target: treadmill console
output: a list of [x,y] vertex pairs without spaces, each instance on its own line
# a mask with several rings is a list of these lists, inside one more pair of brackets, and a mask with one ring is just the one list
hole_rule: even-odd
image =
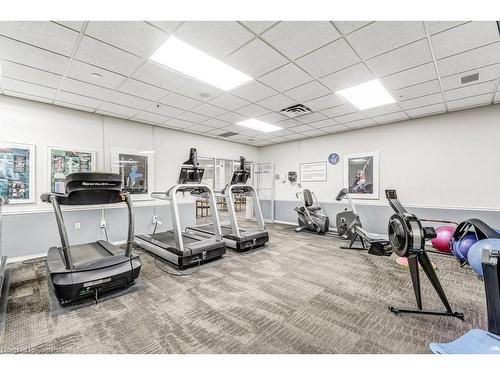
[[183,163],[178,180],[178,184],[201,184],[203,177],[204,172],[204,168],[198,166],[199,164],[197,158],[197,152],[196,148],[190,148],[189,159]]
[[246,168],[246,161],[244,157],[240,155],[240,165],[239,169],[234,171],[231,181],[230,185],[242,184],[246,184],[248,179],[250,178],[250,174],[248,170]]

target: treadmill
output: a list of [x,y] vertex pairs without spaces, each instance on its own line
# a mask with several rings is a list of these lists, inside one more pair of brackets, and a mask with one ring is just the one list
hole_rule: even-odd
[[[134,235],[134,215],[132,202],[130,194],[122,189],[121,175],[112,173],[99,173],[83,172],[67,175],[65,182],[65,193],[46,193],[41,196],[41,200],[52,204],[55,214],[62,246],[58,247],[51,247],[48,251],[46,262],[51,282],[58,298],[63,305],[84,297],[93,297],[98,303],[98,295],[113,290],[127,287],[135,283],[135,279],[139,276],[141,265],[138,255],[132,254],[132,247]],[[60,205],[89,205],[118,203],[126,202],[128,210],[128,231],[127,242],[125,250],[106,241],[100,241],[79,245],[70,245],[65,227]]]
[[[248,184],[249,174],[245,167],[246,161],[244,157],[240,155],[240,164],[239,169],[234,171],[232,178],[231,183],[222,190],[222,194],[224,195],[230,220],[230,225],[221,225],[222,234],[226,246],[238,252],[246,251],[263,246],[269,241],[269,235],[266,229],[257,193],[254,187]],[[235,211],[234,202],[234,194],[240,194],[251,197],[254,205],[254,211],[257,223],[257,229],[243,229],[239,227]],[[213,236],[214,232],[213,225],[207,224],[189,228],[188,229],[207,236]]]
[[[177,184],[172,187],[166,192],[154,192],[150,195],[156,199],[167,200],[170,204],[173,229],[149,235],[139,235],[135,237],[135,242],[147,251],[172,264],[179,269],[183,269],[220,258],[225,254],[225,246],[222,237],[214,193],[210,187],[201,183],[204,172],[204,168],[199,167],[196,148],[190,148],[190,158],[182,166]],[[212,227],[215,228],[213,235],[209,236],[204,236],[189,230],[182,230],[180,222],[178,204],[178,193],[189,193],[193,196],[202,196],[208,198],[210,204]]]

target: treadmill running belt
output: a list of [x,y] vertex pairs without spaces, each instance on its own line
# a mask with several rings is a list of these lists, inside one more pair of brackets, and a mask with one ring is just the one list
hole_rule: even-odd
[[[174,244],[175,246],[175,239],[173,231],[165,231],[167,232],[162,232],[153,234],[148,237],[150,237],[157,241],[162,242],[166,244]],[[184,244],[188,244],[197,242],[200,240],[189,237],[183,233],[183,240]]]

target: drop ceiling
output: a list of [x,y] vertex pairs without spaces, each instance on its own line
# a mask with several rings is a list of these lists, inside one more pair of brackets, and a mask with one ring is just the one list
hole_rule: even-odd
[[[0,22],[0,38],[1,94],[8,95],[214,137],[230,132],[238,133],[224,139],[260,146],[313,137],[496,103],[500,102],[500,38],[497,22],[364,22],[360,21],[284,22],[259,21],[243,22],[143,22],[139,21],[115,22]],[[253,77],[254,81],[227,92],[178,74],[147,60],[169,36],[173,35]],[[391,93],[397,103],[360,111],[336,95],[335,91],[374,79],[378,78]],[[275,124],[284,129],[273,133],[261,133],[234,124],[250,117]],[[291,119],[280,113],[281,109],[300,103],[310,108],[314,112]],[[462,85],[461,77],[479,72],[479,79]]]

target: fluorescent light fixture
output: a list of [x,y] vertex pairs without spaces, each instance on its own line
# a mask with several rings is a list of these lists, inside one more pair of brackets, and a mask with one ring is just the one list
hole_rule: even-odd
[[248,82],[253,79],[249,76],[222,62],[215,58],[172,36],[151,56],[150,59],[180,73],[207,83],[223,90],[228,91]]
[[253,119],[249,119],[235,123],[238,125],[256,130],[267,133],[283,129],[283,128],[278,126],[267,123],[259,120]]
[[395,101],[389,92],[382,85],[379,80],[375,79],[349,88],[337,91],[336,94],[340,95],[360,110],[363,110],[380,106],[392,103],[396,102]]

